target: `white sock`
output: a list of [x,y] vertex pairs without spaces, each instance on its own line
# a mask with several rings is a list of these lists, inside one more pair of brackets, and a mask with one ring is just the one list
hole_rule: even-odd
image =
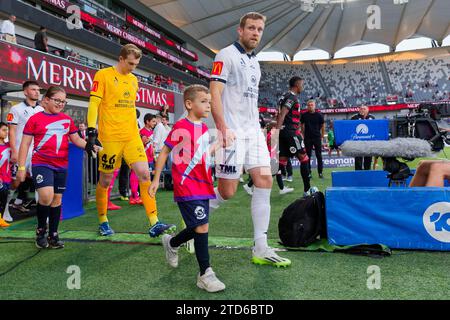
[[9,209],[9,203],[12,198],[14,191],[13,190],[9,190],[7,197],[5,208],[5,209],[3,213],[3,219],[8,222],[12,222],[13,220],[13,219],[10,214]]
[[219,208],[219,206],[223,203],[227,201],[223,199],[219,192],[217,187],[213,189],[215,190],[216,199],[211,199],[209,202],[209,213],[212,213],[215,209]]
[[4,213],[4,215],[6,215],[10,217],[9,208],[9,204],[14,194],[15,190],[9,190],[7,197]]
[[270,212],[271,208],[270,201],[270,197],[271,189],[265,189],[254,186],[251,204],[251,211],[254,228],[254,239],[255,247],[254,249],[256,253],[260,253],[264,251],[268,246],[267,241],[267,233],[269,225],[270,219]]

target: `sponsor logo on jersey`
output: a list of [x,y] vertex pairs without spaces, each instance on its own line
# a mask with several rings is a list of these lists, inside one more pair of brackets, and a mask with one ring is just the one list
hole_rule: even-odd
[[92,86],[92,90],[90,91],[95,92],[97,92],[98,88],[98,83],[99,85],[98,81],[94,81]]
[[7,120],[8,122],[13,121],[14,117],[12,113],[8,113],[7,118]]
[[213,75],[221,75],[223,67],[223,62],[221,61],[217,61],[213,63],[212,74]]
[[224,173],[225,174],[233,174],[237,173],[236,166],[220,164],[220,172]]

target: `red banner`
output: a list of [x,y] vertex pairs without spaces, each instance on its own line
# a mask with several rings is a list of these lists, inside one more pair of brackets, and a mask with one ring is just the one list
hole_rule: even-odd
[[[63,87],[68,94],[85,97],[89,97],[90,91],[93,84],[93,79],[97,70],[61,58],[23,47],[0,41],[0,81],[3,80],[20,84],[27,80],[37,80],[44,89],[54,85]],[[140,83],[136,102],[136,106],[151,109],[160,110],[164,105],[168,104],[172,113],[175,101],[173,92]]]
[[264,113],[264,112],[268,113],[275,114],[277,113],[277,109],[275,108],[273,108],[261,106],[259,108],[259,112]]
[[[369,112],[373,112],[394,111],[404,109],[416,109],[422,102],[420,103],[413,103],[389,105],[382,105],[368,106]],[[341,108],[325,109],[321,109],[318,111],[324,114],[349,113],[358,112],[360,107],[351,107],[349,108]],[[442,101],[438,102],[424,102],[427,103],[434,104],[449,103],[448,101]],[[301,110],[301,114],[307,112],[307,110]]]
[[150,28],[140,21],[132,16],[128,14],[127,14],[126,18],[127,22],[144,31],[158,40],[162,41],[164,43],[168,46],[173,48],[184,54],[187,57],[194,61],[198,61],[198,57],[196,53],[191,51],[172,41],[166,38],[158,32]]
[[177,64],[186,68],[190,71],[194,73],[200,74],[208,78],[210,77],[208,73],[200,72],[196,67],[191,65],[179,58],[163,50],[158,47],[135,36],[119,28],[118,28],[102,19],[92,16],[84,12],[81,12],[81,19],[109,32],[138,46],[146,49],[152,53],[160,56],[167,60]]
[[65,11],[66,11],[67,7],[68,7],[72,4],[67,1],[63,0],[41,0],[49,4],[59,8]]
[[[100,18],[91,15],[85,12],[81,11],[81,20],[90,23],[99,28],[111,33],[140,47],[146,49],[152,53],[160,56],[167,60],[175,63],[186,68],[191,72],[196,73],[210,79],[210,75],[200,70],[177,57],[137,37],[115,26]],[[71,4],[70,2],[63,0],[42,0],[47,3],[62,10],[66,10]],[[191,52],[187,50],[176,44],[162,37],[166,44],[170,45],[171,44],[181,52],[189,56]],[[195,60],[199,60],[195,53]]]

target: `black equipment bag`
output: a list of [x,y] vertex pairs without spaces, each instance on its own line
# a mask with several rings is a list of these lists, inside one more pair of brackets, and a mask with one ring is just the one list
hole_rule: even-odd
[[289,247],[305,247],[316,241],[320,235],[321,238],[326,238],[327,234],[326,229],[325,206],[325,198],[323,192],[316,192],[311,195],[299,199],[290,204],[283,212],[278,224],[279,235],[282,245]]

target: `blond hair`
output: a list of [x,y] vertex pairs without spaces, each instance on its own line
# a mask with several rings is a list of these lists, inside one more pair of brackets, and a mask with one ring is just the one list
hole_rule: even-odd
[[133,54],[136,59],[138,59],[142,57],[142,51],[136,45],[132,44],[126,44],[121,48],[120,55],[118,55],[124,59],[125,59],[131,54]]
[[194,84],[189,86],[184,90],[183,97],[184,102],[186,102],[188,100],[192,101],[196,98],[198,93],[201,92],[203,92],[207,94],[209,93],[209,89],[206,87],[202,85],[196,84]]
[[266,21],[266,16],[263,15],[257,12],[250,12],[241,17],[240,22],[240,26],[242,29],[245,27],[247,19],[256,20],[263,20],[264,24]]

